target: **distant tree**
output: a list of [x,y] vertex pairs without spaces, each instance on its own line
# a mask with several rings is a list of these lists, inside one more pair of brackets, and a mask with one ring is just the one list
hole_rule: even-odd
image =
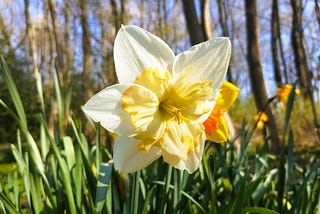
[[245,0],[246,23],[247,31],[247,60],[249,67],[249,73],[252,89],[253,94],[255,99],[256,106],[258,110],[266,113],[268,117],[268,121],[266,124],[270,132],[271,140],[271,148],[272,152],[276,153],[280,153],[280,140],[278,134],[277,126],[272,112],[269,104],[268,97],[262,70],[260,53],[259,42],[259,29],[257,9],[257,4],[256,0]]
[[198,21],[198,18],[193,0],[184,0],[182,1],[183,5],[183,8],[186,20],[188,32],[189,32],[191,46],[199,43],[205,41],[205,36],[204,36],[202,24]]
[[[278,44],[281,43],[280,32],[280,24],[278,6],[278,0],[273,0],[272,3],[272,9],[271,28],[271,37],[272,53],[272,57],[274,68],[274,75],[277,86],[280,87],[282,86],[282,75],[280,62],[279,55],[279,51]],[[285,70],[285,65],[284,68]]]
[[311,72],[309,71],[307,59],[305,50],[303,42],[304,40],[303,30],[302,25],[302,1],[300,0],[290,0],[291,4],[293,13],[292,18],[292,22],[291,41],[294,53],[294,59],[295,65],[299,79],[299,84],[302,91],[302,92],[306,98],[307,94],[311,92]]
[[[226,1],[221,0],[217,0],[219,15],[219,22],[221,26],[223,32],[223,36],[228,37],[230,37],[229,29],[228,27],[227,20],[226,5]],[[230,60],[231,62],[228,68],[227,75],[228,81],[234,83],[234,80],[232,76],[232,64],[233,58],[231,54],[231,58]],[[231,38],[231,43],[233,42]]]
[[92,56],[91,39],[91,35],[89,26],[89,22],[88,18],[89,10],[88,2],[86,1],[79,1],[80,15],[80,21],[82,32],[82,49],[83,59],[82,57],[83,67],[82,76],[83,92],[84,100],[88,100],[93,94],[92,90],[91,92],[91,88],[90,79],[91,79],[90,75],[92,67]]
[[294,59],[295,65],[299,79],[298,78],[299,85],[303,94],[305,98],[309,98],[311,104],[314,122],[317,132],[320,141],[320,125],[318,119],[316,103],[315,103],[312,85],[312,73],[309,69],[307,60],[306,53],[304,46],[304,37],[302,25],[302,0],[290,0],[291,4],[293,13],[292,18],[292,22],[291,41],[294,53]]
[[[114,68],[114,65],[112,61],[112,52],[110,43],[113,43],[109,41],[110,39],[108,35],[107,28],[108,23],[105,20],[108,18],[106,9],[103,5],[103,1],[99,0],[98,3],[98,9],[99,7],[98,15],[101,32],[101,35],[100,46],[102,50],[101,61],[102,61],[101,65],[101,69],[104,75],[104,82],[106,85],[110,85],[116,83],[117,79]],[[114,25],[117,26],[118,24]]]

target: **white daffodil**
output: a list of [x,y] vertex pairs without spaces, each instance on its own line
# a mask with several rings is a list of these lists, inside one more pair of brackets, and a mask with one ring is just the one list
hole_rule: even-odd
[[188,50],[175,56],[173,52],[167,44],[156,36],[136,26],[122,26],[117,35],[114,44],[114,57],[116,71],[119,83],[104,89],[90,99],[84,106],[84,110],[95,122],[100,122],[103,127],[117,135],[115,142],[113,154],[115,168],[122,172],[134,172],[144,168],[162,156],[165,162],[181,170],[186,169],[190,174],[198,168],[202,155],[206,136],[204,127],[202,123],[207,119],[213,109],[226,73],[231,51],[229,38],[218,38],[193,46]]

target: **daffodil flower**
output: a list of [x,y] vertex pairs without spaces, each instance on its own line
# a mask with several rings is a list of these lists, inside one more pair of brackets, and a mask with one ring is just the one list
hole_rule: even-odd
[[207,119],[203,124],[205,128],[207,139],[217,143],[222,143],[227,141],[228,137],[228,130],[225,118],[224,119],[223,113],[227,111],[229,109],[236,99],[239,93],[240,89],[236,87],[236,86],[229,82],[224,82],[221,88],[220,89],[220,93],[217,101],[214,108],[211,113]]
[[117,135],[114,146],[113,155],[115,169],[124,172],[134,172],[144,168],[162,156],[164,161],[181,170],[187,170],[190,174],[197,169],[201,160],[206,136],[204,127],[202,123],[207,119],[213,109],[219,94],[219,90],[224,80],[231,52],[230,42],[228,38],[218,38],[193,46],[188,50],[175,56],[173,52],[167,44],[156,36],[136,26],[122,26],[115,39],[114,46],[114,54],[115,68],[119,83],[106,88],[91,98],[85,105],[83,109],[94,121],[100,122],[103,127]]
[[257,129],[259,130],[263,130],[264,128],[264,124],[268,121],[268,117],[266,113],[264,112],[259,112],[258,115],[255,115],[254,118],[255,123],[257,123]]
[[[281,88],[277,88],[277,94],[276,96],[279,101],[280,101],[283,106],[285,106],[288,100],[288,98],[292,89],[292,85],[288,84],[286,84]],[[300,94],[300,90],[299,89],[295,89],[295,94],[299,95]]]

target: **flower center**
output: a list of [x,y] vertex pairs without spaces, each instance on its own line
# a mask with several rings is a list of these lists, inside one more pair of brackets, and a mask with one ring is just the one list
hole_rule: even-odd
[[161,110],[167,113],[172,116],[173,116],[174,119],[178,121],[178,125],[179,124],[182,122],[184,122],[188,123],[191,121],[182,115],[182,110],[183,112],[184,108],[179,109],[172,104],[170,102],[168,99],[166,99],[160,103],[159,108]]

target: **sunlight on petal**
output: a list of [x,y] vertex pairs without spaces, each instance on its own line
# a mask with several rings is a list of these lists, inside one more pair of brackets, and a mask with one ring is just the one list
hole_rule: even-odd
[[133,85],[118,84],[107,88],[101,91],[91,98],[83,107],[84,112],[90,116],[95,122],[100,122],[103,127],[110,131],[115,133],[119,135],[132,135],[134,132],[131,123],[130,115],[125,111],[123,110],[121,100],[122,94],[125,90]]
[[173,64],[174,58],[174,54],[168,45],[158,37],[148,32],[141,28],[136,26],[129,25],[127,26],[122,26],[117,35],[115,39],[114,46],[114,58],[116,71],[118,79],[120,83],[133,83],[138,75],[143,71],[150,67],[154,67],[160,70],[169,70]]
[[115,142],[113,154],[114,159],[115,169],[120,171],[123,172],[128,172],[126,173],[134,172],[140,170],[144,168],[153,162],[161,156],[160,149],[157,147],[153,147],[147,152],[138,150],[138,142],[133,138],[123,136],[119,136],[116,140]]

